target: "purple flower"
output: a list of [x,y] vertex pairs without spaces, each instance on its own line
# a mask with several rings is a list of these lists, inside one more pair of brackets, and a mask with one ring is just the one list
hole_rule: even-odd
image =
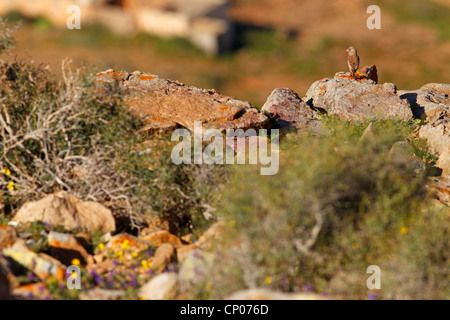
[[311,292],[312,290],[312,286],[310,284],[306,284],[304,287],[304,290],[308,292]]
[[103,281],[102,280],[99,274],[94,270],[92,270],[91,273],[90,273],[93,278],[95,283],[98,284],[99,284]]
[[33,273],[29,273],[27,276],[27,280],[30,281],[34,281],[35,278]]
[[120,264],[115,260],[112,261],[112,262],[114,266],[115,267],[116,267]]
[[129,282],[132,287],[136,287],[138,284],[138,282],[136,276],[134,274],[130,274],[131,280],[130,282]]
[[149,256],[152,256],[153,254],[152,250],[149,250],[145,253]]
[[379,293],[376,293],[373,292],[369,293],[367,297],[369,301],[370,300],[377,300],[378,296],[379,298]]
[[112,278],[116,276],[116,271],[114,270],[110,270],[108,277],[108,278]]

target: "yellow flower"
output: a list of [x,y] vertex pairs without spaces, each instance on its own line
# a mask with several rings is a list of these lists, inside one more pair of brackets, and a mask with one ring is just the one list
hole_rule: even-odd
[[406,234],[408,232],[408,228],[406,227],[401,227],[400,230],[401,235],[402,234]]
[[272,278],[270,277],[266,277],[264,282],[266,283],[264,284],[270,285],[272,282]]
[[74,271],[72,271],[71,275],[72,279],[76,279],[78,277],[78,273]]
[[10,181],[7,186],[9,189],[14,190],[15,190],[14,182],[12,181]]
[[4,167],[2,171],[5,175],[10,175],[11,173],[9,169],[5,167]]
[[129,249],[130,247],[129,242],[128,240],[124,240],[122,244],[121,243],[121,247],[125,249]]
[[116,251],[116,255],[119,259],[123,259],[124,255],[124,252],[122,251],[118,251],[117,253]]
[[104,244],[102,243],[101,243],[98,245],[98,249],[101,250],[105,249],[104,248]]
[[79,266],[81,262],[80,261],[80,260],[75,258],[75,260],[74,258],[71,262],[72,265]]
[[148,271],[149,270],[149,266],[147,260],[143,260],[141,263],[141,264],[145,271]]
[[139,254],[137,252],[133,252],[132,255],[132,257],[136,258],[136,256],[137,258]]

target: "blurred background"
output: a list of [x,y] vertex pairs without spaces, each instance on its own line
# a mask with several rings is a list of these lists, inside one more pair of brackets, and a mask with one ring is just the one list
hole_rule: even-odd
[[[380,82],[394,82],[399,89],[416,89],[429,82],[450,82],[450,0],[332,0],[92,0],[0,0],[0,15],[10,22],[22,21],[21,27],[16,33],[17,45],[13,53],[47,64],[58,75],[62,59],[69,56],[75,67],[87,66],[96,72],[111,68],[131,72],[137,70],[148,72],[203,88],[213,88],[226,95],[249,101],[259,109],[273,90],[278,87],[289,87],[302,96],[315,80],[333,76],[337,71],[347,71],[346,48],[351,45],[357,47],[362,66],[377,64]],[[67,30],[66,21],[70,15],[66,12],[71,3],[81,6],[81,29]],[[381,30],[369,30],[365,24],[371,14],[365,13],[369,5],[378,5],[381,9]]]

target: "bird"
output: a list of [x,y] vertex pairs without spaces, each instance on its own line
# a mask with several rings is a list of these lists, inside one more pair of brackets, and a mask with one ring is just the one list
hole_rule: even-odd
[[352,77],[355,78],[355,74],[359,67],[360,61],[360,59],[357,53],[357,50],[352,46],[351,46],[346,50],[348,53],[348,58],[347,60],[349,69]]

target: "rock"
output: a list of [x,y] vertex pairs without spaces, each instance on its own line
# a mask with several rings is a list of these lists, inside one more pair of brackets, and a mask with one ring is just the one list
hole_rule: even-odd
[[390,157],[394,159],[401,158],[410,157],[413,151],[413,149],[411,145],[410,145],[408,141],[397,141],[399,142],[394,143],[391,148],[389,152]]
[[268,138],[264,136],[258,136],[256,131],[255,135],[247,136],[229,136],[225,138],[225,142],[227,147],[231,148],[234,152],[238,153],[244,152],[242,153],[247,154],[251,148],[256,148],[253,150],[259,150],[258,148],[261,146],[266,146],[270,149],[270,143]]
[[411,105],[415,116],[428,122],[419,129],[419,138],[427,139],[429,148],[434,152],[439,153],[439,159],[436,165],[443,170],[444,174],[450,174],[450,119],[450,84],[429,83],[423,86],[419,89],[414,91],[399,91],[400,97],[408,101]]
[[450,205],[450,178],[449,176],[443,177],[435,178],[427,184],[428,188],[431,190],[434,195],[435,198],[441,202]]
[[8,226],[6,226],[0,225],[0,250],[4,248],[13,244],[17,238],[16,233],[14,229]]
[[14,274],[13,272],[13,268],[11,265],[11,260],[6,259],[0,252],[0,272],[4,274],[6,277],[9,283],[10,288],[13,289],[19,286],[20,284],[19,280],[17,278]]
[[194,244],[191,244],[182,246],[176,248],[177,252],[177,259],[179,263],[182,263],[186,257],[187,257],[190,252],[199,248]]
[[420,118],[425,118],[430,116],[441,111],[450,111],[450,84],[445,84],[431,83],[423,86],[420,89],[412,91],[403,90],[398,92],[398,95],[403,99],[407,100],[411,104],[413,112],[415,117]]
[[175,247],[181,246],[182,245],[182,241],[176,236],[172,234],[165,230],[158,230],[160,231],[150,232],[150,233],[139,236],[140,239],[150,242],[152,246],[157,247],[159,247],[161,244],[168,243],[174,246]]
[[225,229],[225,221],[219,221],[214,224],[203,234],[198,238],[198,240],[191,244],[182,246],[177,248],[177,260],[181,263],[188,257],[191,252],[197,249],[206,250],[211,249],[217,240],[221,238]]
[[146,240],[135,237],[126,233],[121,233],[111,237],[111,238],[107,246],[108,249],[116,251],[122,250],[127,250],[135,252],[140,252],[147,249],[153,245]]
[[36,283],[26,284],[14,289],[13,291],[13,295],[18,297],[32,299],[43,299],[47,298],[51,296],[48,287],[42,282],[38,282]]
[[176,296],[178,289],[178,283],[177,274],[173,272],[169,272],[167,273],[159,274],[153,278],[148,282],[140,288],[139,297],[144,299],[151,300],[163,300],[172,299]]
[[41,253],[36,253],[31,250],[24,244],[22,240],[17,240],[14,245],[7,248],[3,249],[3,255],[9,257],[14,260],[21,265],[33,272],[36,276],[42,280],[46,280],[52,276],[61,281],[63,280],[65,276],[66,266],[61,263],[57,260],[45,254]]
[[377,133],[376,129],[374,127],[372,121],[367,127],[361,136],[358,141],[358,143],[365,143],[369,142],[374,141],[375,137],[375,136]]
[[152,269],[159,273],[164,271],[169,263],[176,261],[176,251],[173,245],[166,243],[160,245],[156,251],[154,256],[152,260]]
[[288,129],[292,128],[303,131],[319,132],[323,131],[322,125],[319,120],[317,120],[318,115],[303,101],[298,96],[293,90],[286,88],[278,88],[273,91],[262,108],[262,110],[268,113],[272,119],[276,120],[279,128],[282,129]]
[[51,231],[48,236],[48,243],[50,247],[50,253],[52,257],[54,257],[66,265],[71,265],[73,259],[78,259],[83,266],[87,265],[89,266],[93,264],[94,262],[93,258],[86,250],[77,240],[75,237],[69,234],[60,233]]
[[219,221],[214,224],[202,235],[199,238],[195,243],[196,246],[201,249],[206,250],[210,249],[214,244],[216,240],[220,239],[222,237],[225,230],[225,222],[223,221]]
[[439,158],[435,165],[443,170],[443,174],[450,175],[450,109],[448,110],[441,110],[428,117],[429,122],[422,126],[419,131],[419,137],[427,140],[427,144],[432,152],[439,153]]
[[123,298],[126,294],[127,293],[123,290],[118,290],[106,289],[97,288],[93,289],[88,291],[88,292],[80,294],[80,300],[117,300]]
[[426,175],[427,172],[430,172],[430,169],[426,163],[418,159],[413,155],[414,151],[413,148],[408,141],[399,141],[394,143],[391,148],[389,152],[389,156],[391,160],[402,163],[408,162],[413,170],[414,174],[419,175]]
[[201,121],[205,124],[205,128],[215,128],[221,130],[230,129],[267,128],[271,126],[269,118],[246,102],[222,95],[215,91],[186,86],[180,82],[162,79],[156,75],[137,71],[131,74],[111,70],[96,74],[98,82],[117,82],[126,89],[128,93],[125,99],[128,105],[134,113],[141,117],[146,126],[140,131],[150,134],[158,132],[170,132],[181,126],[192,130],[194,126],[194,121]]
[[261,288],[252,289],[244,290],[233,293],[226,298],[228,300],[330,300],[330,298],[326,296],[310,293],[287,293],[279,292]]
[[329,78],[317,81],[310,87],[303,100],[307,102],[312,108],[322,110],[330,114],[343,119],[355,121],[397,119],[406,121],[412,118],[413,115],[408,101],[400,98],[396,93],[397,91],[395,85],[391,83],[377,84],[373,81],[364,79],[355,80],[344,73],[337,73],[333,79]]
[[8,278],[8,273],[5,269],[1,263],[0,264],[0,300],[7,300],[12,299],[11,292],[11,287],[10,282]]
[[24,223],[39,221],[50,224],[52,226],[59,226],[69,231],[74,231],[78,230],[90,232],[99,231],[103,233],[112,232],[115,230],[115,220],[110,210],[104,206],[98,203],[90,201],[83,201],[61,190],[38,201],[28,202],[24,204],[14,217],[13,221]]

